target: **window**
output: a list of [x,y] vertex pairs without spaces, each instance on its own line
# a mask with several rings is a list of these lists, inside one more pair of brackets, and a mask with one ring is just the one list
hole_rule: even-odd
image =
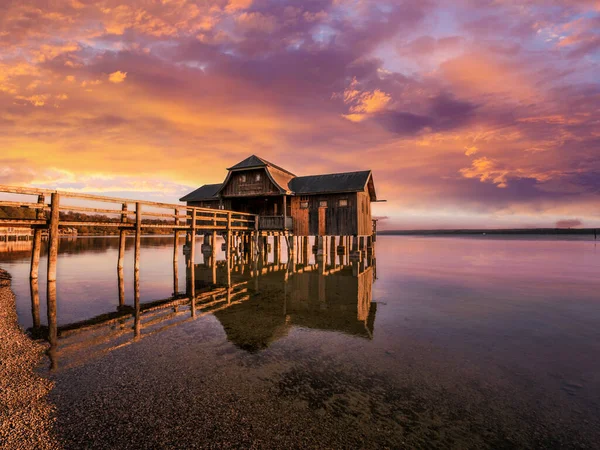
[[241,182],[246,182],[246,175],[244,174],[243,173],[240,177]]
[[258,182],[261,180],[261,174],[259,173],[258,172],[255,176],[255,181]]
[[303,209],[308,209],[309,205],[309,202],[307,201],[301,201],[300,204],[300,208]]
[[347,207],[348,205],[348,200],[346,199],[339,199],[338,204],[339,207]]
[[327,200],[322,200],[320,201],[319,202],[319,207],[324,208],[328,206],[328,204]]

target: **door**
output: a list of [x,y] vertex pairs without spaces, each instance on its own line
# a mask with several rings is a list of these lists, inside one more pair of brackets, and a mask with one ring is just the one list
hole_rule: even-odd
[[325,207],[319,207],[318,212],[318,232],[319,236],[325,236],[327,233],[326,218],[326,214],[327,208]]

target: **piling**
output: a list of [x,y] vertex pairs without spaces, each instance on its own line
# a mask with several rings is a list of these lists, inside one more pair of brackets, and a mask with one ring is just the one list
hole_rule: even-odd
[[140,266],[140,257],[141,235],[141,226],[142,222],[141,215],[141,204],[136,202],[135,219],[135,233],[134,256],[134,306],[135,310],[134,331],[137,338],[140,334],[140,278],[139,272]]
[[[119,231],[119,249],[117,267],[118,278],[119,300],[119,306],[124,306],[125,302],[124,270],[124,258],[126,242],[126,237],[127,231],[122,228]],[[127,222],[127,204],[123,202],[122,206],[121,223],[126,224]]]
[[[179,234],[179,230],[175,229],[174,231],[173,252],[173,296],[178,295],[179,291],[178,262],[178,258],[179,254],[178,249]],[[174,221],[176,226],[180,225],[179,224],[179,209],[175,207],[174,211],[175,217]]]
[[196,209],[192,209],[192,215],[190,237],[190,259],[191,263],[190,265],[191,269],[190,274],[190,300],[191,316],[195,318],[196,316],[196,311],[195,306],[196,301],[195,288],[195,245],[196,237],[197,217],[197,213]]
[[[42,230],[39,228],[35,228],[33,231],[33,241],[31,258],[30,275],[30,279],[35,279],[37,280],[39,272],[39,264],[41,249],[41,244]],[[45,200],[44,195],[38,195],[38,200],[37,202],[40,207],[36,212],[36,219],[44,219],[44,211],[42,208],[44,204]]]

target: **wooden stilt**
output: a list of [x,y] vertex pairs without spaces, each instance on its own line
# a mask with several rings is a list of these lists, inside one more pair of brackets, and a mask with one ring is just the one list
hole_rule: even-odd
[[140,255],[141,239],[142,207],[140,203],[136,203],[135,218],[135,232],[134,255],[134,306],[135,310],[134,327],[134,334],[137,338],[140,334],[141,327],[140,312]]
[[[179,257],[178,247],[179,235],[179,231],[174,229],[173,254],[173,296],[178,295],[179,291],[179,278],[178,273],[179,265],[178,261]],[[179,209],[175,207],[174,212],[175,216],[179,215]],[[175,226],[179,225],[179,218],[177,217],[175,219]]]
[[51,370],[57,370],[57,365],[56,354],[58,341],[57,340],[57,312],[56,289],[56,281],[50,281],[47,285],[47,310],[48,332],[48,341],[50,345],[48,352],[51,363]]
[[60,201],[58,193],[51,193],[51,208],[48,235],[48,256],[47,277],[47,281],[50,282],[56,281],[56,268],[58,252],[59,234],[59,201]]
[[[127,232],[124,228],[119,231],[119,248],[117,268],[118,279],[119,299],[119,306],[124,306],[125,302],[124,270],[124,257],[126,245],[126,238]],[[123,213],[121,216],[121,222],[126,224],[127,220],[127,214]],[[127,211],[127,204],[123,202],[122,207],[122,211],[125,212]]]
[[197,210],[194,208],[192,211],[191,230],[190,237],[191,241],[190,246],[190,294],[190,302],[191,316],[195,318],[196,316],[196,296],[195,291],[196,287],[195,278],[195,253],[196,243],[195,245],[196,238],[197,216]]
[[32,320],[33,328],[36,329],[40,328],[40,322],[39,299],[39,292],[38,277],[34,278],[30,278],[31,308],[32,306]]
[[[37,228],[33,229],[33,240],[31,260],[30,273],[30,279],[37,279],[39,272],[39,264],[41,249],[41,244],[42,230]],[[38,209],[36,212],[36,219],[44,219],[44,213],[43,209]],[[44,195],[38,195],[38,204],[44,205],[45,199]]]

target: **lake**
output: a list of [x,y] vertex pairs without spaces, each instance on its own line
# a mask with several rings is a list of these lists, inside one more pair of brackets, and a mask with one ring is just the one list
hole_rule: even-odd
[[[58,325],[65,327],[51,371],[48,359],[39,370],[56,383],[49,399],[56,405],[56,431],[67,448],[495,448],[600,448],[600,250],[594,240],[480,236],[475,238],[378,236],[374,263],[357,271],[343,265],[326,271],[282,268],[272,271],[240,266],[231,275],[235,288],[205,287],[194,318],[187,304],[173,297],[172,237],[142,238],[140,294],[143,309],[140,334],[133,335],[131,308],[119,308],[116,269],[118,238],[96,237],[61,240],[57,284]],[[32,327],[28,244],[20,244],[0,253],[0,266],[12,274],[19,318],[24,328]],[[133,305],[133,251],[128,242],[125,271],[126,307]],[[45,261],[42,257],[39,283],[41,324],[45,324]],[[82,330],[67,327],[107,313],[115,315],[107,325],[89,324]],[[179,259],[179,292],[186,291],[184,256]],[[194,274],[201,280],[207,270],[201,263]],[[218,277],[226,268],[220,263]]]

